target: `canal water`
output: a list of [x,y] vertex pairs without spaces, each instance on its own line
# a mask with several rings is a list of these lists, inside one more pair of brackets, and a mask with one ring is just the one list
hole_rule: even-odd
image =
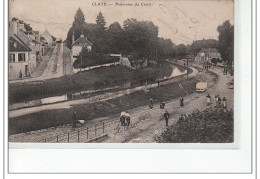
[[[103,89],[95,90],[89,90],[81,91],[71,94],[66,94],[59,96],[50,97],[19,103],[9,104],[9,110],[14,110],[18,109],[31,107],[43,105],[47,104],[51,104],[76,99],[85,98],[89,96],[93,93],[94,93],[111,90],[116,89],[124,89],[132,87],[136,87],[154,83],[158,80],[155,76],[145,80],[139,80],[135,81],[127,82],[119,86],[116,86]],[[184,74],[187,73],[187,70],[178,67],[171,64],[172,70],[172,72],[170,76],[165,76],[162,78],[159,79],[161,80],[167,80],[167,79],[176,77]]]

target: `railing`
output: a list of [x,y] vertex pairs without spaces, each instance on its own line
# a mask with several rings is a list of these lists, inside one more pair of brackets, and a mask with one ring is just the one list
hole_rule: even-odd
[[37,142],[48,143],[74,143],[87,142],[87,141],[95,138],[104,134],[107,128],[112,127],[110,126],[119,120],[116,118],[113,119],[109,120],[109,121],[97,123],[93,125],[89,126],[73,131],[66,133],[61,134],[54,136],[42,139],[39,141]]

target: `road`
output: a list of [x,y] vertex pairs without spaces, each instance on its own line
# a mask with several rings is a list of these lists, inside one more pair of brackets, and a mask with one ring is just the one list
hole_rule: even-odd
[[[11,83],[21,83],[28,82],[39,81],[53,78],[57,78],[62,76],[66,74],[71,74],[72,72],[72,66],[71,62],[69,49],[62,44],[57,44],[54,49],[53,52],[49,58],[48,57],[48,56],[43,58],[43,59],[46,64],[47,61],[47,65],[45,64],[39,64],[43,67],[45,67],[44,71],[43,72],[42,71],[40,76],[34,75],[32,75],[32,78],[30,78],[19,80],[13,80],[8,82]],[[36,68],[36,70],[43,70],[42,68]],[[64,60],[66,64],[64,66]],[[62,58],[65,57],[65,60]],[[35,72],[33,73],[37,73],[39,72]],[[63,69],[66,68],[66,70]]]
[[[169,120],[170,125],[176,123],[181,113],[182,114],[191,114],[194,110],[198,109],[199,110],[203,110],[207,108],[206,101],[206,95],[209,94],[213,97],[217,94],[219,94],[221,98],[226,97],[227,99],[227,104],[228,108],[233,108],[234,102],[234,93],[233,89],[228,89],[227,84],[229,82],[234,78],[230,76],[224,76],[221,69],[216,69],[215,71],[218,75],[218,81],[212,87],[208,89],[206,93],[194,93],[185,97],[185,103],[184,107],[180,107],[178,99],[166,102],[167,106],[166,108],[171,116]],[[154,136],[162,133],[166,129],[165,124],[163,117],[164,110],[158,108],[157,110],[150,110],[147,115],[152,117],[148,117],[141,121],[140,122],[140,117],[134,120],[139,121],[138,125],[136,127],[125,130],[121,130],[121,132],[116,134],[116,131],[111,130],[110,138],[102,142],[107,142],[116,143],[120,142],[137,143],[150,143],[154,142]],[[210,106],[213,107],[214,103]],[[135,113],[139,111],[133,112]]]
[[[160,109],[159,104],[155,104],[153,109],[149,109],[148,106],[142,106],[128,111],[131,116],[131,121],[132,127],[124,128],[118,125],[118,117],[115,118],[115,115],[111,116],[107,116],[102,118],[94,119],[81,127],[76,128],[76,130],[80,130],[97,123],[101,121],[109,121],[113,120],[116,122],[111,125],[105,128],[105,133],[109,133],[109,138],[102,142],[110,142],[115,143],[120,142],[132,142],[136,143],[140,142],[144,143],[149,142],[154,142],[154,135],[162,133],[166,129],[165,122],[163,118],[163,114],[165,111],[165,109]],[[190,114],[196,109],[202,110],[206,108],[206,95],[209,93],[212,97],[218,94],[222,97],[226,96],[227,100],[227,104],[228,108],[233,108],[234,89],[228,89],[227,84],[234,79],[230,76],[223,75],[221,69],[216,69],[212,71],[218,75],[218,79],[216,83],[209,79],[210,75],[208,79],[209,80],[208,84],[210,87],[206,93],[195,93],[188,95],[184,97],[184,107],[179,107],[179,99],[175,99],[166,101],[166,108],[170,114],[169,125],[174,124],[177,120],[180,114]],[[17,134],[10,136],[9,139],[12,142],[28,142],[32,141],[36,142],[42,139],[62,134],[75,131],[69,123],[68,125],[62,126],[55,128],[44,129],[39,131],[35,131],[27,133]],[[86,136],[81,137],[82,142],[87,141]]]

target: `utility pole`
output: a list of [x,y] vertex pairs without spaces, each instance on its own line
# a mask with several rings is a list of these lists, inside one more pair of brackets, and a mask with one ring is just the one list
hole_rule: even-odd
[[81,58],[81,63],[80,70],[81,72],[82,66],[82,50],[81,52],[81,56],[80,54]]
[[187,59],[187,80],[188,78],[188,57]]

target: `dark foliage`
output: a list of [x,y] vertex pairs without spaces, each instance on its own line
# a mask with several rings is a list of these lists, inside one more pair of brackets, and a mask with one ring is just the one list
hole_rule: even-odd
[[[119,58],[114,58],[109,56],[109,55],[94,53],[96,52],[89,52],[85,49],[83,49],[77,60],[73,63],[74,68],[80,68],[80,67],[84,68],[92,66],[100,65],[110,63],[114,63],[119,61]],[[82,58],[81,60],[81,56],[82,54]]]
[[210,108],[203,111],[196,110],[191,114],[185,117],[181,120],[179,119],[177,123],[171,126],[163,133],[159,136],[155,136],[155,140],[160,143],[228,143],[233,142],[233,137],[234,133],[233,129],[234,125],[233,118],[233,110],[226,110],[221,108],[212,109]]
[[229,20],[227,21],[225,21],[222,25],[218,26],[217,31],[218,29],[219,35],[219,50],[224,61],[227,61],[231,64],[229,65],[233,64],[234,52],[234,26],[232,25],[231,24]]

